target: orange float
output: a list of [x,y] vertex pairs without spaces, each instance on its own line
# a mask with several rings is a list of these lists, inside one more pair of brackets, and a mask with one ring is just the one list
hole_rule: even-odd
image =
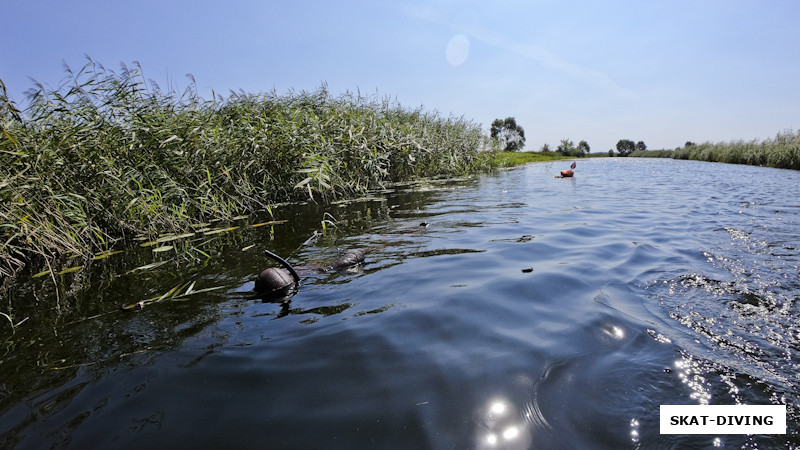
[[576,169],[576,164],[577,163],[573,162],[570,167],[571,168],[560,171],[560,176],[556,176],[556,178],[558,178],[573,177],[574,173],[572,169]]

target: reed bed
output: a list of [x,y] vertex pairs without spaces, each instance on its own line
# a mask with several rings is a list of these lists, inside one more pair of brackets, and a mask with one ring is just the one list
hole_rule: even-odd
[[184,92],[164,91],[143,77],[141,67],[122,67],[118,74],[91,60],[78,73],[66,68],[66,78],[56,90],[38,84],[29,93],[29,105],[21,111],[9,98],[0,79],[0,275],[12,276],[33,259],[48,261],[66,254],[86,256],[109,249],[119,240],[142,234],[178,233],[204,222],[223,220],[264,209],[277,202],[307,198],[323,201],[356,196],[391,183],[426,177],[463,175],[491,166],[488,140],[478,125],[466,120],[403,107],[388,99],[349,93],[334,98],[324,86],[313,92],[247,94],[242,92],[207,100],[199,97],[194,80]]
[[706,142],[702,144],[690,145],[674,150],[672,157],[676,159],[686,159],[751,165],[800,170],[800,132],[787,131],[777,134],[775,138],[768,139],[761,141],[754,140],[750,141],[736,141],[717,143]]

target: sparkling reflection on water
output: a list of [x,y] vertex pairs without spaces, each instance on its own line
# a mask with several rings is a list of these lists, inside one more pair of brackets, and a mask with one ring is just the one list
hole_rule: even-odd
[[[187,274],[228,286],[191,302],[158,306],[82,328],[61,330],[63,345],[86,344],[85,334],[111,328],[114,334],[86,355],[111,354],[102,364],[79,360],[57,380],[36,378],[39,387],[4,405],[0,442],[25,449],[53,446],[137,448],[154,442],[178,447],[303,448],[689,448],[798,445],[800,315],[798,309],[798,250],[800,246],[800,174],[792,171],[680,161],[613,158],[579,161],[574,179],[556,179],[559,164],[537,164],[493,175],[390,192],[369,201],[324,209],[340,220],[338,231],[299,247],[325,216],[316,208],[304,227],[298,214],[269,246],[282,254],[292,253],[293,261],[312,266],[334,257],[338,248],[361,248],[367,252],[367,264],[359,271],[347,273],[304,271],[304,284],[288,304],[251,298],[252,276],[266,261],[233,248],[220,256],[221,263]],[[788,404],[789,436],[660,436],[659,404]],[[99,294],[128,300],[118,291]]]

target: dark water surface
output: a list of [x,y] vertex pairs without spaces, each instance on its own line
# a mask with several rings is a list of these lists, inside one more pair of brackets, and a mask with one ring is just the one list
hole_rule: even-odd
[[[74,275],[79,294],[42,295],[25,286],[9,301],[16,318],[31,316],[10,338],[0,365],[0,448],[402,448],[783,448],[800,446],[800,172],[697,162],[624,158],[579,160],[574,179],[553,178],[566,163],[531,165],[495,175],[395,190],[370,200],[344,205],[276,208],[275,217],[289,222],[224,234],[204,264],[178,259],[154,270],[126,273],[112,263],[98,263],[88,276]],[[659,404],[787,404],[788,436],[705,435],[659,435]],[[266,247],[301,265],[324,265],[342,249],[361,248],[367,252],[366,265],[357,273],[304,273],[303,286],[289,303],[263,302],[251,295],[254,274],[270,264],[259,251]],[[199,288],[222,287],[178,302],[164,301],[133,312],[118,312],[119,306],[156,296],[189,279]],[[339,227],[302,246],[324,219],[337,220]],[[148,252],[126,268],[154,261]],[[39,312],[59,301],[56,312]]]

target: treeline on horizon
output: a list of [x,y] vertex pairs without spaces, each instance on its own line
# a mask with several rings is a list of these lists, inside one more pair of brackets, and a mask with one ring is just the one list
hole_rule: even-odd
[[[667,158],[750,165],[800,170],[800,131],[786,130],[777,134],[774,138],[747,141],[741,140],[714,143],[708,142],[697,144],[688,140],[684,146],[674,149],[648,150],[643,141],[635,142],[629,139],[623,139],[618,142],[616,152],[609,150],[607,156],[630,157],[644,157]],[[562,157],[606,156],[606,153],[589,153],[589,145],[583,140],[577,147],[566,138],[553,152],[547,143],[537,152],[533,152],[528,160],[535,161],[534,155],[547,155],[556,154]]]
[[78,73],[66,68],[66,78],[56,90],[37,84],[29,93],[29,105],[22,111],[9,98],[4,83],[0,84],[0,276],[12,276],[33,259],[49,260],[65,253],[87,256],[111,248],[116,241],[136,235],[179,232],[199,223],[223,220],[269,208],[273,203],[302,199],[327,200],[360,195],[389,184],[427,177],[464,175],[493,165],[491,145],[478,123],[405,107],[387,99],[351,93],[332,98],[324,86],[313,92],[247,94],[242,92],[206,100],[198,95],[194,80],[184,92],[163,91],[153,82],[144,80],[140,67],[122,67],[118,74],[90,60]]

